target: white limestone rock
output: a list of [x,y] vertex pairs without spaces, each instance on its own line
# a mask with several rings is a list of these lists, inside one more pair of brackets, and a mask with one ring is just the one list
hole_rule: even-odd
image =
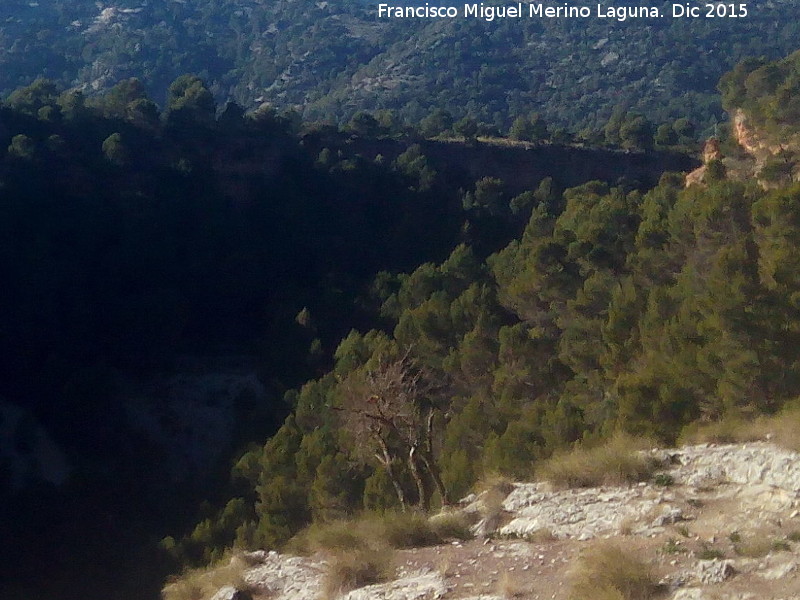
[[251,600],[251,596],[245,592],[240,591],[232,586],[224,586],[209,600]]
[[426,600],[442,598],[447,592],[448,588],[442,576],[438,572],[421,571],[387,583],[371,585],[351,591],[341,597],[341,600]]
[[316,600],[321,593],[325,566],[323,562],[307,558],[286,556],[270,551],[264,558],[263,563],[252,568],[245,572],[244,577],[245,582],[262,591],[269,594],[277,600]]
[[651,527],[661,527],[679,522],[685,520],[683,512],[680,508],[668,508],[652,522]]
[[797,564],[793,561],[788,561],[790,562],[783,563],[773,567],[759,574],[763,578],[767,580],[780,580],[786,578],[796,570]]
[[672,596],[672,600],[709,600],[709,598],[703,590],[699,588],[684,588],[676,591],[674,595]]
[[656,489],[648,486],[640,486],[625,488],[595,488],[549,492],[544,491],[541,484],[517,484],[502,506],[515,517],[498,531],[501,536],[523,537],[540,530],[548,530],[557,538],[574,538],[586,540],[602,535],[617,534],[626,520],[640,520],[652,512],[659,502]]
[[776,446],[766,442],[757,442],[748,444],[711,446],[707,445],[691,446],[674,451],[673,456],[681,465],[672,472],[677,482],[690,486],[701,487],[727,482],[748,485],[764,484],[795,492],[800,492],[800,454]]
[[702,560],[698,561],[696,572],[697,577],[700,582],[707,585],[721,583],[731,577],[735,572],[733,561],[729,560],[711,559],[713,560]]

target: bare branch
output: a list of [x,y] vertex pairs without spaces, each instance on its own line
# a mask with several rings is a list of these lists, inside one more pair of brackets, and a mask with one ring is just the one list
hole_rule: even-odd
[[341,413],[343,426],[352,434],[357,452],[364,456],[375,456],[387,470],[397,490],[400,479],[391,467],[396,463],[405,462],[417,488],[418,502],[425,507],[430,500],[431,481],[447,501],[433,454],[434,412],[441,406],[444,388],[442,377],[419,365],[408,348],[399,358],[380,357],[377,367],[368,371],[355,372],[342,383],[342,404],[334,409]]

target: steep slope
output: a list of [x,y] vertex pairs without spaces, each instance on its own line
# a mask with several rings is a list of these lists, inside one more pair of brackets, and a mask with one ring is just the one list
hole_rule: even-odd
[[[513,213],[510,200],[546,179],[553,188],[600,178],[646,188],[667,169],[693,163],[687,156],[614,152],[555,146],[530,147],[363,138],[331,128],[301,128],[290,119],[267,110],[246,115],[230,105],[217,116],[212,96],[198,78],[180,78],[162,115],[137,84],[126,80],[91,102],[42,82],[17,91],[0,109],[0,272],[7,289],[0,297],[0,353],[7,370],[0,384],[0,537],[17,541],[0,559],[0,595],[4,598],[107,598],[109,594],[139,600],[157,595],[162,575],[155,546],[163,536],[189,530],[202,500],[219,503],[239,484],[227,485],[231,460],[245,445],[273,434],[293,405],[285,391],[324,371],[335,344],[353,328],[383,327],[373,280],[379,272],[409,270],[428,260],[441,260],[463,239],[471,239],[486,254],[505,244],[524,224],[531,199],[529,190]],[[476,179],[485,183],[477,203],[492,200],[494,213],[464,206],[465,196],[475,197]],[[55,553],[69,557],[38,577],[44,557]],[[93,580],[91,591],[73,585],[76,572]],[[116,539],[115,552],[96,552]]]
[[[726,145],[724,158],[718,146],[713,158],[720,159],[730,178],[745,181],[756,179],[764,189],[780,187],[798,180],[798,156],[800,152],[800,106],[797,99],[800,89],[800,51],[772,63],[763,58],[744,60],[721,79],[719,84],[723,105],[731,116],[727,134],[731,143]],[[702,168],[687,178],[687,184],[702,180],[706,170]],[[707,152],[703,163],[709,163],[709,156]]]
[[749,6],[747,18],[658,19],[621,22],[611,19],[593,17],[582,19],[449,20],[377,19],[375,5],[344,1],[307,3],[294,0],[267,3],[248,0],[161,2],[125,1],[97,4],[88,0],[32,3],[16,0],[4,3],[0,28],[0,93],[5,93],[42,75],[91,92],[106,88],[123,77],[141,77],[154,97],[163,101],[167,84],[182,73],[196,72],[208,80],[218,100],[232,98],[249,107],[267,101],[283,107],[297,106],[310,118],[346,119],[359,109],[397,109],[405,120],[416,123],[434,108],[446,108],[458,118],[467,113],[505,129],[514,117],[537,109],[551,122],[574,129],[602,126],[617,105],[643,112],[656,122],[688,115],[705,129],[723,118],[713,87],[720,75],[747,56],[777,57],[793,50],[798,30],[794,18],[797,6],[794,0]]

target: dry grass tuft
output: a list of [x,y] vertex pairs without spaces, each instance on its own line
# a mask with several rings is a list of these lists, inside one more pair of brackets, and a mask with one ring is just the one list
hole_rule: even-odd
[[330,522],[313,524],[300,533],[287,544],[285,549],[291,552],[305,554],[316,552],[334,552],[359,549],[374,546],[394,548],[407,548],[434,545],[444,542],[444,538],[441,532],[448,531],[452,534],[457,528],[457,519],[454,517],[439,524],[418,512],[389,512],[382,514],[373,514],[367,513],[356,518]]
[[578,446],[569,452],[557,454],[545,461],[537,472],[537,478],[551,482],[556,487],[564,488],[587,487],[594,487],[602,485],[618,485],[646,480],[652,475],[658,466],[656,462],[640,451],[649,446],[646,441],[619,434],[600,446],[590,447]]
[[228,556],[215,565],[206,568],[194,569],[187,571],[167,584],[162,591],[162,600],[206,600],[210,598],[221,588],[225,586],[231,586],[242,592],[250,592],[251,588],[244,580],[243,575],[247,565],[246,559],[236,554]]
[[549,528],[541,528],[526,534],[523,536],[524,540],[530,543],[535,543],[540,544],[553,542],[558,539],[554,533]]
[[445,579],[449,577],[453,574],[453,562],[452,558],[448,553],[440,558],[437,565],[437,570],[441,577]]
[[375,521],[375,529],[376,535],[392,548],[409,548],[434,545],[443,541],[429,520],[423,513],[413,512],[393,512],[384,514]]
[[497,584],[496,594],[506,599],[520,598],[526,596],[528,592],[518,581],[507,572],[505,572],[500,578]]
[[381,549],[371,548],[340,550],[330,555],[323,584],[322,599],[327,600],[332,600],[348,591],[369,585],[383,582],[392,578],[394,574],[392,552],[386,548]]
[[470,529],[470,523],[467,517],[461,512],[445,512],[430,518],[429,523],[438,538],[445,541],[454,539],[463,540],[471,539],[473,536]]
[[619,534],[623,536],[627,536],[631,535],[637,523],[635,518],[631,516],[626,516],[620,523],[619,530]]
[[499,524],[502,516],[503,510],[502,506],[505,499],[514,489],[513,483],[507,478],[501,475],[495,474],[491,474],[486,477],[477,483],[476,489],[481,490],[482,515],[485,520],[487,525],[487,529],[492,530],[496,528]]
[[739,556],[750,558],[760,558],[769,554],[773,549],[773,540],[766,538],[758,538],[735,544],[734,549],[735,553]]
[[326,556],[327,566],[323,582],[322,600],[332,600],[353,589],[390,580],[394,574],[394,564],[393,548],[423,545],[439,539],[423,514],[415,513],[388,513],[381,515],[367,513],[358,518],[313,524],[290,541],[287,547],[294,551],[318,552]]
[[773,552],[785,551],[791,549],[787,541],[774,538],[763,532],[755,534],[748,539],[744,539],[738,534],[729,536],[734,545],[734,550],[737,555],[749,558],[761,558]]
[[365,540],[365,532],[362,527],[359,527],[356,521],[348,520],[342,520],[325,523],[315,523],[308,527],[301,535],[300,543],[305,545],[310,551],[327,551],[350,550],[363,547],[368,540]]
[[796,434],[800,426],[800,406],[793,402],[775,415],[753,417],[745,414],[729,415],[718,421],[705,424],[693,424],[685,428],[679,440],[679,444],[716,443],[739,443],[769,440],[777,445],[793,451],[800,451],[800,438]]
[[647,600],[655,596],[660,589],[649,565],[623,550],[618,546],[608,542],[603,542],[589,547],[582,555],[570,573],[571,587],[570,600]]
[[764,426],[763,419],[748,419],[742,416],[728,416],[718,421],[707,423],[695,423],[688,426],[684,429],[679,439],[679,445],[707,443],[722,444],[747,442],[764,440],[769,432]]

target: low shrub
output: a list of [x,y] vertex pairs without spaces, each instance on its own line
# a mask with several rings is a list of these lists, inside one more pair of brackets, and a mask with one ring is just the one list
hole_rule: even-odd
[[653,478],[653,483],[658,486],[665,487],[669,487],[674,485],[675,481],[673,476],[667,473],[657,473]]
[[616,545],[609,542],[594,544],[584,552],[570,572],[570,600],[649,600],[660,590],[650,566],[635,556],[626,552]]
[[785,540],[775,539],[772,544],[772,550],[776,552],[791,551],[791,545]]
[[670,555],[674,554],[685,553],[686,549],[679,541],[674,538],[669,538],[665,544],[663,549],[664,553]]
[[720,559],[724,558],[724,553],[722,550],[708,546],[706,543],[703,543],[700,548],[696,553],[696,557],[700,560],[709,560]]
[[746,414],[736,414],[726,416],[718,421],[703,424],[697,423],[687,426],[681,434],[679,442],[683,444],[710,443],[739,443],[768,440],[784,448],[795,451],[800,451],[800,439],[796,434],[800,424],[800,404],[794,400],[775,415],[753,417]]
[[330,555],[323,583],[322,597],[326,600],[332,600],[336,598],[350,590],[386,581],[392,578],[394,574],[392,552],[387,548],[380,549],[371,548],[338,550]]
[[466,516],[460,512],[450,512],[437,515],[431,518],[429,522],[433,530],[438,537],[443,540],[454,539],[463,540],[467,540],[473,537],[470,527],[470,523]]
[[236,554],[229,554],[217,563],[209,567],[189,570],[177,577],[172,579],[162,590],[162,600],[209,600],[221,587],[230,586],[245,594],[250,594],[250,586],[244,581],[243,574],[247,564],[246,559]]
[[555,486],[563,488],[586,487],[594,487],[602,485],[616,485],[648,480],[659,465],[654,459],[645,455],[641,450],[647,446],[647,442],[625,435],[617,435],[602,445],[593,447],[578,446],[569,452],[557,454],[544,462],[537,472],[537,478],[549,481]]

